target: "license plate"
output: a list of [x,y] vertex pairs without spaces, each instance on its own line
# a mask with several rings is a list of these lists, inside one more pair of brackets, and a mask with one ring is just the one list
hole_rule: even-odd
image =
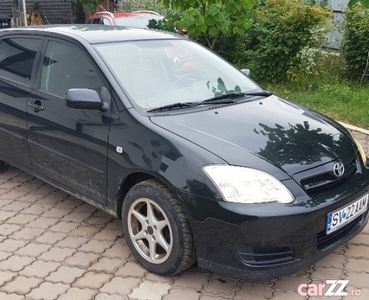
[[365,212],[368,206],[368,202],[369,194],[366,195],[344,207],[338,210],[328,213],[328,217],[327,228],[326,233],[329,234],[341,228],[347,224],[351,222]]

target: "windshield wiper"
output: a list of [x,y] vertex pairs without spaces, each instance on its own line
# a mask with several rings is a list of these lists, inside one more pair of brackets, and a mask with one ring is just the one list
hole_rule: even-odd
[[264,91],[254,92],[250,92],[242,93],[246,96],[263,96],[268,97],[272,95],[273,95],[273,93],[265,90]]
[[193,107],[198,105],[198,103],[194,102],[182,102],[184,103],[179,102],[177,103],[175,103],[159,107],[148,110],[147,112],[157,112],[169,110],[179,109],[184,108],[188,108]]
[[148,110],[147,112],[158,112],[185,108],[189,108],[201,105],[208,104],[226,104],[235,103],[237,98],[241,98],[247,96],[263,96],[267,97],[272,95],[272,93],[267,91],[260,91],[258,92],[246,92],[234,93],[234,92],[226,94],[221,95],[210,99],[199,102],[184,102],[182,103],[180,102],[159,107]]
[[222,104],[233,103],[237,101],[234,99],[241,98],[247,96],[262,96],[267,97],[272,95],[272,93],[268,91],[259,91],[257,92],[238,92],[240,93],[235,92],[223,94],[219,96],[200,102],[199,104],[205,104],[209,103],[214,104]]

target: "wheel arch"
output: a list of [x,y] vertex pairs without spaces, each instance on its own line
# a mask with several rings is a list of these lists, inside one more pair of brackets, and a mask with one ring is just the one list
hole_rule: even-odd
[[[188,209],[183,200],[170,186],[170,184],[165,184],[165,179],[161,180],[155,176],[143,173],[135,173],[127,177],[122,183],[121,189],[120,204],[122,212],[121,215],[125,237],[132,252],[140,264],[150,271],[160,275],[169,275],[176,274],[186,269],[194,263],[197,259],[196,250],[191,224],[188,217]],[[164,254],[164,261],[157,264],[153,260],[149,259],[152,249],[159,249],[155,254],[159,256]],[[166,239],[168,247],[161,250],[153,245],[162,244],[162,243],[155,242]],[[132,214],[131,209],[140,208],[142,204],[147,207],[143,211]],[[156,228],[155,224],[162,224],[164,220],[169,231],[165,232],[163,227]],[[141,214],[141,217],[132,222],[131,215]],[[157,207],[156,211],[162,211],[158,214],[151,209],[148,209],[152,206]],[[145,229],[146,233],[136,239],[136,235],[144,231]],[[173,231],[173,235],[167,240],[167,233]],[[155,238],[149,238],[153,234]],[[121,198],[125,195],[124,199]]]
[[[152,174],[144,172],[135,172],[130,174],[121,181],[118,190],[116,198],[117,200],[117,217],[118,215],[120,219],[121,217],[121,212],[124,200],[126,195],[131,188],[135,185],[146,180],[153,179],[157,180],[159,182],[169,189],[181,202],[185,202],[183,200],[178,194],[173,186],[165,179],[161,177],[156,176]],[[187,207],[184,208],[187,210]]]

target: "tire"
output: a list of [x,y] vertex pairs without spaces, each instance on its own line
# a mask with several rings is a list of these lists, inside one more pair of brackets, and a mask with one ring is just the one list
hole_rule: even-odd
[[196,261],[195,248],[191,229],[181,202],[173,195],[170,190],[156,180],[150,179],[137,184],[130,189],[124,200],[122,210],[122,219],[125,238],[132,253],[139,263],[145,268],[151,272],[161,275],[171,275],[176,274],[188,268]]
[[4,164],[5,165],[4,161],[1,161],[0,159],[0,170],[1,172],[4,168]]

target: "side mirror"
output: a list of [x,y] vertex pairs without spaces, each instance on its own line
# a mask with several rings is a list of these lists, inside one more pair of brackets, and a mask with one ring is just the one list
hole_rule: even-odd
[[183,30],[179,30],[179,31],[182,35],[187,36],[188,33],[186,29],[181,29]]
[[99,95],[95,90],[89,89],[81,89],[75,88],[73,89],[69,89],[65,95],[64,100],[67,107],[76,109],[99,110],[101,109],[103,105]]
[[251,78],[251,76],[252,78],[250,69],[242,69],[240,70],[245,76],[246,74],[246,76]]

